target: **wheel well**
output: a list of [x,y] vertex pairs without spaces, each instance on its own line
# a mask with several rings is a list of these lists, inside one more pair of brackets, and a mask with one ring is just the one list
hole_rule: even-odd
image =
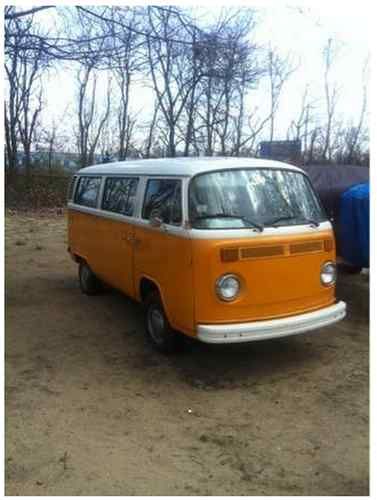
[[140,296],[142,301],[144,302],[147,297],[150,293],[155,292],[159,293],[159,290],[156,284],[152,281],[151,280],[143,277],[140,283]]

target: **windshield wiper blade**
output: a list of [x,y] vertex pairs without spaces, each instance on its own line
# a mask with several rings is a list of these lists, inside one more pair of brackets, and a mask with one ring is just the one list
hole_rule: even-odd
[[319,221],[312,219],[306,218],[302,218],[303,222],[313,225],[317,227],[319,227],[320,224]]
[[317,227],[319,226],[319,222],[313,219],[306,218],[301,216],[296,216],[292,215],[290,216],[282,216],[265,222],[265,225],[273,225],[280,221],[297,219],[304,222],[304,223],[311,224]]
[[217,213],[215,214],[210,214],[198,216],[194,218],[194,221],[199,220],[201,220],[211,218],[217,218],[221,217],[226,218],[235,218],[240,219],[249,224],[257,229],[261,232],[264,230],[264,225],[256,222],[244,216],[239,215],[237,214],[221,213]]

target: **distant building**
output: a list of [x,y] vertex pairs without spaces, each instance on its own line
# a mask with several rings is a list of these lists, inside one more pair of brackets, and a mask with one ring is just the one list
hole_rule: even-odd
[[[58,166],[68,171],[74,171],[80,168],[79,160],[79,156],[77,153],[63,152],[53,152],[52,155],[51,162],[53,166]],[[48,150],[39,150],[37,151],[31,152],[31,161],[32,165],[39,165],[37,166],[48,168],[49,158],[49,154],[50,154]],[[17,164],[21,169],[24,164],[25,155],[22,151],[17,153]],[[102,163],[102,155],[97,154],[94,158],[94,163]]]
[[281,161],[289,161],[292,163],[301,163],[301,140],[295,140],[291,141],[287,140],[282,140],[280,141],[264,141],[260,143],[259,148],[259,156],[262,158],[271,159]]

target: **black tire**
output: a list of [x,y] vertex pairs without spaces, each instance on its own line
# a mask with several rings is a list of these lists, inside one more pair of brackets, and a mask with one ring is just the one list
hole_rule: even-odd
[[172,329],[167,318],[158,292],[151,292],[147,297],[144,303],[145,329],[147,341],[158,351],[165,354],[169,354],[181,351],[184,346],[184,342],[183,335]]
[[338,263],[337,266],[338,270],[346,274],[360,274],[362,270],[362,267],[353,265],[349,263]]
[[83,293],[87,295],[95,295],[99,293],[103,290],[102,284],[92,271],[88,265],[84,260],[79,263],[79,282],[80,288]]

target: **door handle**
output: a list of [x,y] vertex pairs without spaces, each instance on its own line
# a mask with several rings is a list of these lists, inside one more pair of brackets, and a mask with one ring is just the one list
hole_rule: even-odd
[[121,240],[124,241],[131,241],[133,240],[133,236],[132,233],[122,233],[121,236]]
[[139,244],[141,241],[140,239],[136,238],[134,234],[130,233],[126,233],[122,235],[122,239],[125,241],[126,241],[135,246]]

